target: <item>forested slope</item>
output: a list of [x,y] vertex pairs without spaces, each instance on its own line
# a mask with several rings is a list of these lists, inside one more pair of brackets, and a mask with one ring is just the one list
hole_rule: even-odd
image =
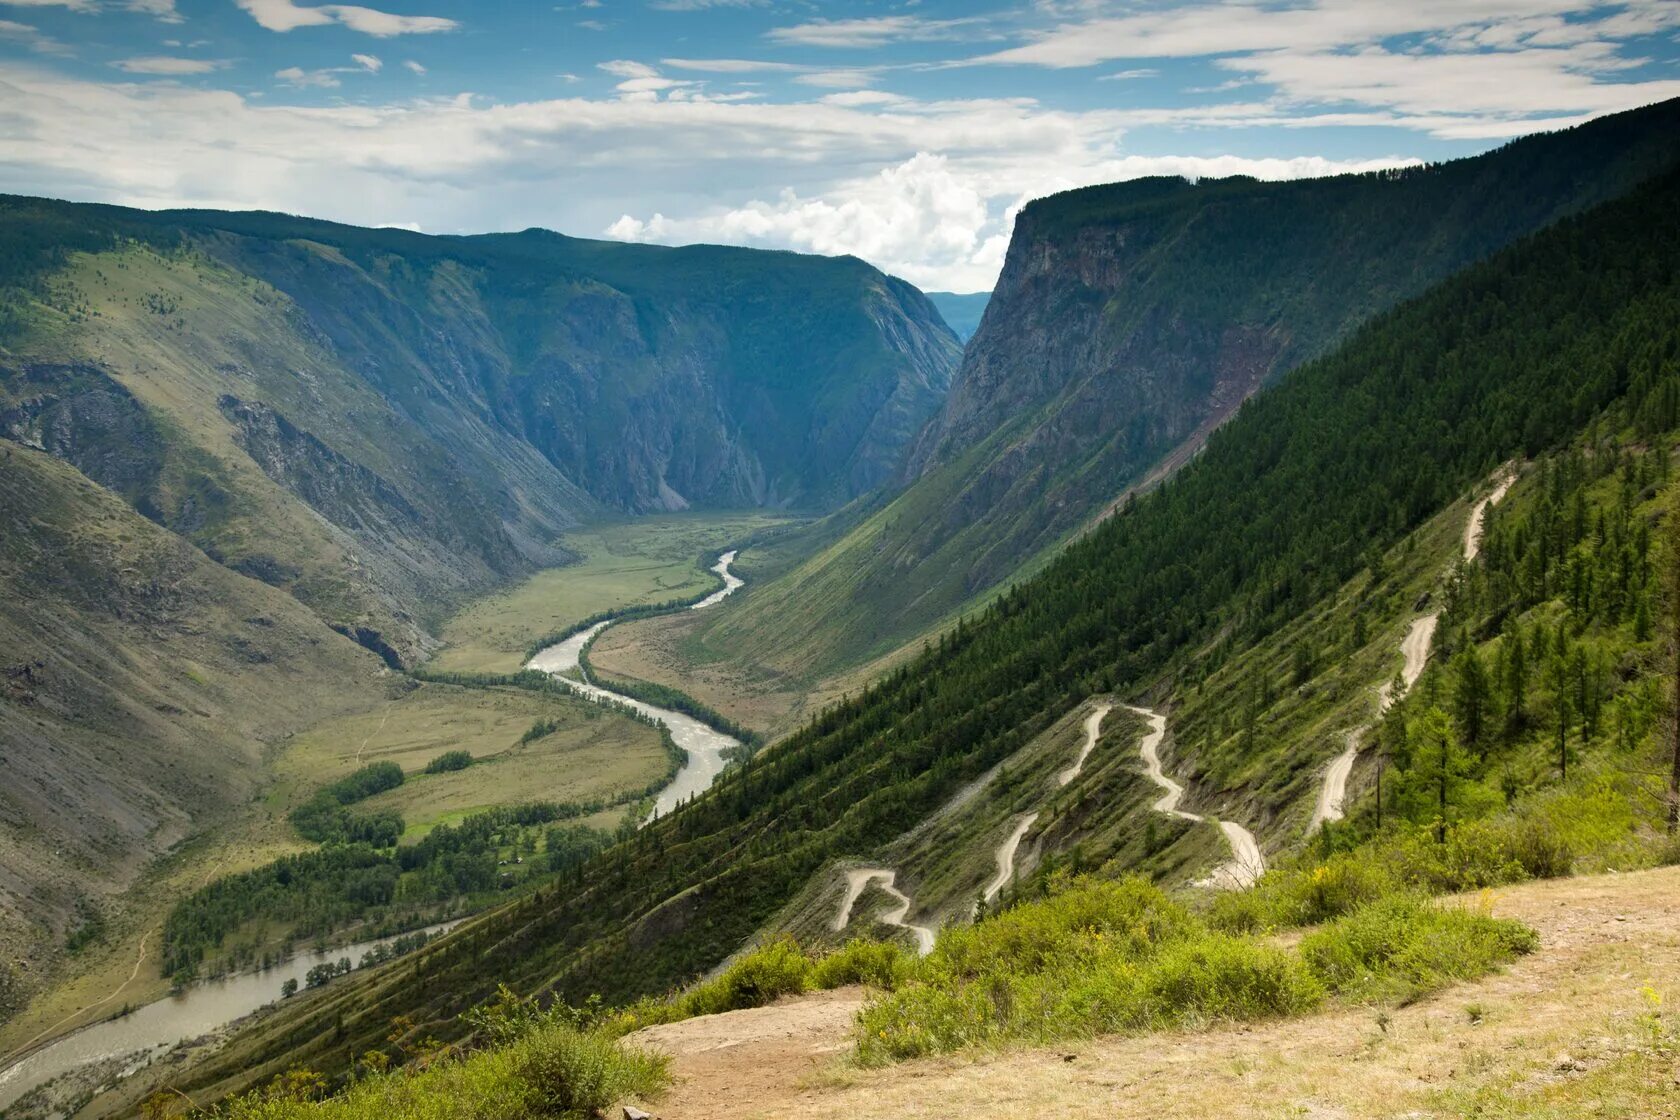
[[1147,180],[1077,190],[1030,203],[1018,217],[1006,266],[945,403],[913,448],[906,488],[851,529],[843,540],[706,623],[695,659],[743,658],[787,674],[824,676],[897,647],[1018,574],[1023,565],[1084,527],[1132,486],[1174,470],[1257,388],[1336,343],[1361,321],[1557,218],[1618,195],[1680,159],[1680,102],[1668,102],[1549,135],[1529,137],[1477,158],[1390,172],[1293,182]]
[[1531,456],[1570,440],[1606,407],[1660,430],[1673,426],[1680,392],[1680,176],[1670,173],[1612,202],[1521,242],[1364,326],[1335,352],[1302,366],[1241,410],[1190,467],[1077,542],[1046,569],[903,669],[728,775],[706,797],[592,861],[574,882],[482,920],[399,970],[356,983],[261,1025],[197,1079],[225,1087],[300,1059],[329,1065],[383,1033],[396,1013],[444,1024],[500,981],[578,999],[598,990],[611,998],[662,988],[709,966],[736,947],[832,858],[869,853],[915,824],[965,782],[1015,751],[1097,690],[1146,699],[1217,651],[1212,637],[1242,648],[1260,641],[1339,588],[1368,562],[1513,456]]

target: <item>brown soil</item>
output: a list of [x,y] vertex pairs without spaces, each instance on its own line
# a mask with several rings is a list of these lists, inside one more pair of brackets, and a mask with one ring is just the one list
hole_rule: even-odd
[[1645,987],[1660,993],[1669,1020],[1680,997],[1680,867],[1652,871],[1525,884],[1459,900],[1527,921],[1541,934],[1541,949],[1497,975],[1453,987],[1409,1007],[1337,1009],[1300,1020],[1181,1033],[1072,1042],[1053,1049],[1023,1049],[912,1062],[881,1070],[860,1070],[846,1063],[852,1020],[864,996],[857,990],[815,994],[767,1007],[652,1029],[636,1037],[673,1055],[677,1085],[656,1110],[665,1120],[776,1117],[916,1118],[921,1117],[1310,1117],[1322,1120],[1464,1116],[1471,1100],[1492,1101],[1489,1115],[1680,1117],[1680,1074],[1664,1051],[1639,1051],[1636,1022],[1651,1006]]

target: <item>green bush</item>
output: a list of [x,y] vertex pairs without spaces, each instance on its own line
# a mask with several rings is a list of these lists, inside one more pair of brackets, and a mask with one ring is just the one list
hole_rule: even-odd
[[632,1095],[647,1096],[662,1090],[668,1083],[668,1057],[627,1045],[604,1033],[557,1025],[540,1029],[512,1047],[512,1075],[524,1090],[525,1115],[552,1117],[581,1117],[598,1115],[620,1100]]
[[1343,915],[1396,889],[1392,873],[1365,850],[1337,854],[1308,868],[1282,869],[1269,872],[1250,890],[1226,892],[1215,899],[1209,921],[1217,928],[1232,933],[1256,932],[1264,929],[1313,925]]
[[217,1111],[224,1120],[530,1120],[566,1120],[596,1116],[626,1097],[650,1098],[669,1085],[668,1058],[629,1046],[598,1030],[585,1030],[557,1021],[547,1021],[530,1029],[510,1044],[453,1060],[440,1060],[421,1070],[406,1069],[366,1076],[335,1096],[316,1101],[290,1089],[293,1084],[318,1085],[319,1078],[302,1071],[266,1090],[239,1097]]
[[1148,1024],[1198,1024],[1219,1021],[1245,1021],[1299,1014],[1315,1007],[1324,999],[1324,988],[1295,953],[1251,940],[1210,933],[1200,938],[1168,946],[1143,970],[1138,985],[1139,1010]]
[[924,965],[926,972],[953,978],[971,978],[997,970],[1030,973],[1065,967],[1100,957],[1145,955],[1161,944],[1194,933],[1200,926],[1188,911],[1144,877],[1134,876],[1118,881],[1077,880],[1074,887],[1042,901],[1016,907],[973,925],[945,928]]
[[843,947],[818,959],[810,969],[808,980],[810,987],[825,990],[853,984],[866,984],[886,990],[893,990],[910,977],[915,967],[916,958],[895,943],[853,939]]
[[791,938],[780,938],[747,953],[715,978],[689,990],[678,1002],[683,1017],[711,1014],[768,1004],[784,995],[806,991],[812,963]]
[[1441,905],[1415,895],[1400,894],[1384,898],[1305,936],[1299,947],[1300,957],[1332,993],[1360,1001],[1388,1000],[1411,1001],[1454,980],[1477,977],[1521,954],[1532,951],[1538,944],[1534,931],[1519,922],[1494,918],[1484,911]]
[[474,759],[469,751],[462,749],[455,749],[443,753],[430,760],[423,769],[426,774],[435,774],[462,770],[473,764]]
[[861,1064],[871,1066],[994,1043],[1004,1036],[995,998],[982,985],[970,984],[954,988],[914,985],[867,1005],[858,1016],[856,1055]]

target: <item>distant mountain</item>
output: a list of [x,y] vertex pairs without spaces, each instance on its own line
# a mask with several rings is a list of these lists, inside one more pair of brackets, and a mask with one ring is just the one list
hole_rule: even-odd
[[1009,580],[1117,503],[1129,489],[1158,480],[1189,459],[1253,392],[1288,369],[1326,350],[1363,321],[1462,267],[1556,220],[1624,192],[1680,161],[1680,101],[1669,102],[1518,141],[1482,156],[1421,168],[1293,182],[1151,179],[1074,191],[1029,203],[1018,216],[1003,273],[943,407],[912,447],[902,491],[847,514],[856,524],[806,562],[702,625],[708,658],[753,658],[749,671],[821,677],[893,649]]
[[921,292],[857,260],[717,247],[667,248],[579,240],[544,231],[472,237],[432,237],[261,213],[147,212],[24,198],[0,198],[0,433],[63,457],[232,568],[289,591],[396,665],[424,655],[431,623],[450,602],[563,556],[551,542],[581,518],[695,506],[832,508],[893,478],[908,442],[941,402],[961,347]]
[[965,343],[976,333],[987,305],[991,298],[991,292],[963,293],[939,292],[926,292],[927,297],[935,306],[946,323],[956,333],[957,337]]

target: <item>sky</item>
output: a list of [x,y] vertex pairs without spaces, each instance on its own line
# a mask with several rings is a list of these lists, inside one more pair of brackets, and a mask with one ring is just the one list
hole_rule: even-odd
[[148,207],[260,208],[445,234],[546,227],[571,235],[675,244],[703,241],[857,256],[929,290],[989,290],[1002,264],[1014,215],[1027,200],[1073,187],[1149,175],[1295,177],[1470,156],[1517,136],[1680,95],[1680,0],[1190,0],[1182,3],[1049,0],[1016,5],[917,0],[570,0],[542,3],[376,0],[380,7],[291,0],[0,0],[0,191]]

